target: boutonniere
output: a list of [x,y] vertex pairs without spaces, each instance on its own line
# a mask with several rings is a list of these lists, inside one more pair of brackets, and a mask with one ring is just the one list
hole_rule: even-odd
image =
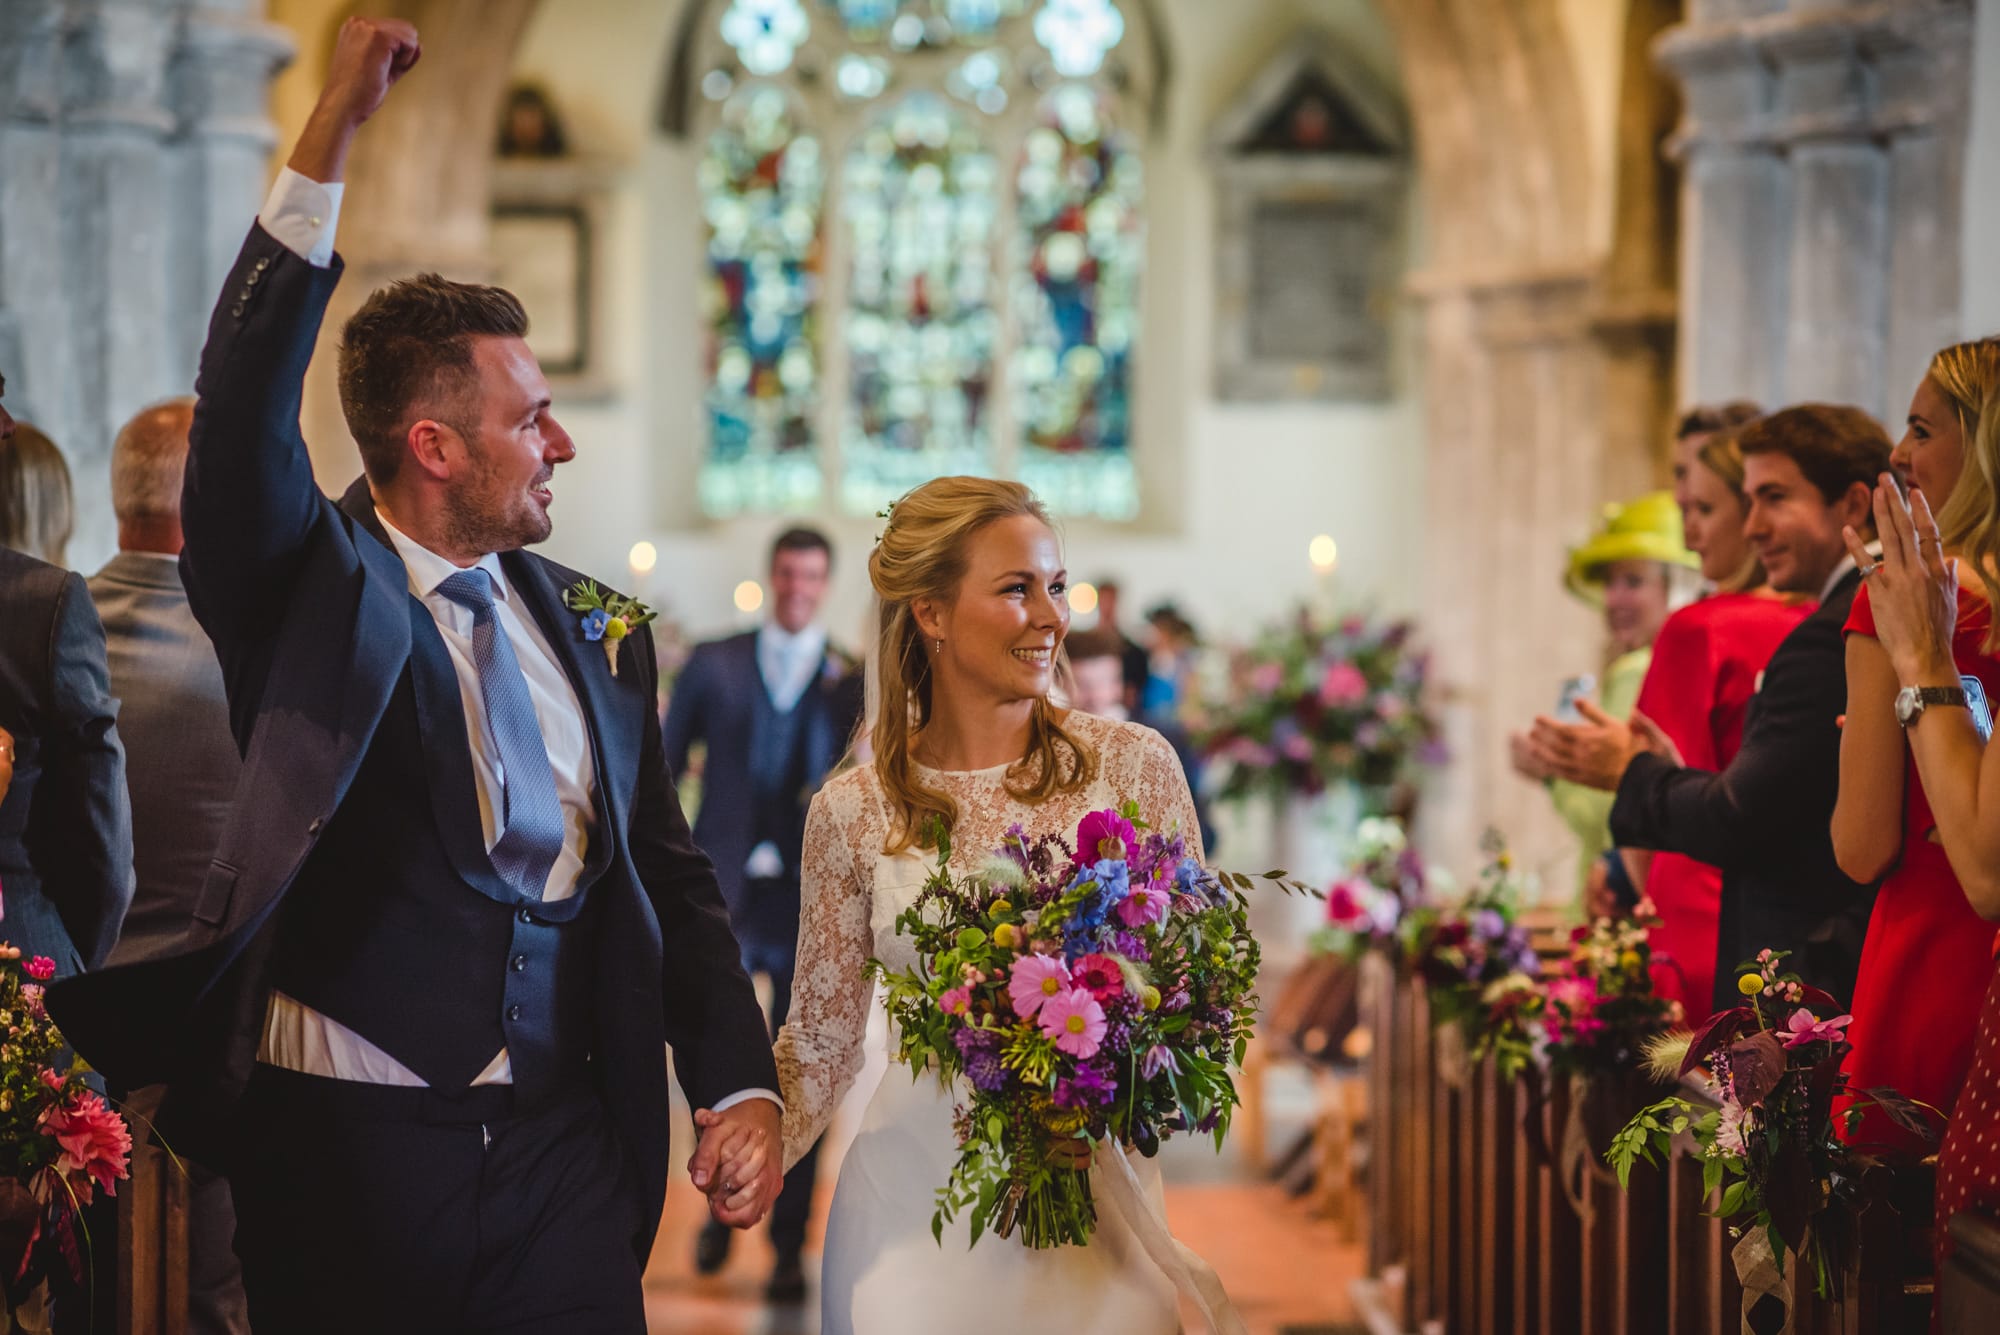
[[617,677],[620,644],[630,632],[654,620],[657,613],[638,600],[600,589],[592,580],[581,580],[565,593],[565,603],[572,610],[582,614],[580,621],[583,637],[588,641],[602,643],[612,676]]

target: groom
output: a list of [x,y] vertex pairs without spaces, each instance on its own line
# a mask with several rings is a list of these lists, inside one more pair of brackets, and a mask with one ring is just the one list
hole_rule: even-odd
[[259,1331],[643,1332],[640,1276],[659,1222],[669,1163],[666,1047],[707,1130],[690,1168],[720,1221],[744,1228],[760,1219],[778,1189],[778,1106],[767,1034],[708,861],[692,842],[662,756],[651,636],[616,643],[617,671],[562,601],[579,576],[522,549],[549,536],[550,476],[573,456],[511,294],[427,275],[375,292],[342,333],[340,398],[366,472],[335,505],[316,489],[298,426],[302,380],[341,265],[331,250],[345,160],[356,131],[420,55],[415,30],[397,21],[347,20],[323,93],[226,286],[204,350],[184,496],[184,576],[192,608],[218,649],[245,771],[231,818],[193,914],[208,943],[196,953],[91,976],[50,996],[57,1020],[84,1055],[123,1087],[169,1083],[161,1138],[230,1175],[252,1323]]

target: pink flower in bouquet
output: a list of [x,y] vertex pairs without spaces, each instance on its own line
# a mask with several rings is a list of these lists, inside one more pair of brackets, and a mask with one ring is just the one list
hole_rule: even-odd
[[1604,1029],[1604,1022],[1595,1015],[1599,997],[1595,980],[1588,977],[1564,976],[1551,980],[1547,985],[1547,994],[1551,1007],[1547,1017],[1547,1024],[1552,1038],[1561,1038],[1567,1025],[1568,1036],[1575,1041],[1585,1041]]
[[948,1015],[963,1015],[969,1012],[971,999],[969,989],[965,987],[959,987],[948,990],[939,997],[940,1008]]
[[1168,914],[1171,896],[1167,890],[1149,886],[1133,886],[1126,898],[1119,902],[1114,912],[1126,926],[1134,928],[1163,922]]
[[1328,668],[1321,682],[1319,694],[1324,705],[1335,708],[1352,706],[1367,698],[1369,689],[1366,677],[1358,667],[1350,662],[1343,661],[1335,663]]
[[1747,1152],[1743,1134],[1743,1126],[1747,1116],[1747,1110],[1733,1099],[1726,1098],[1722,1101],[1715,1143],[1718,1148],[1733,1157],[1743,1157]]
[[1087,814],[1079,824],[1076,849],[1076,865],[1093,865],[1102,860],[1123,860],[1138,840],[1135,827],[1115,810],[1103,810]]
[[1384,691],[1377,694],[1374,700],[1374,710],[1378,718],[1391,723],[1399,721],[1409,714],[1409,705],[1403,698],[1389,691]]
[[61,1151],[54,1167],[70,1181],[83,1203],[92,1199],[91,1182],[110,1195],[115,1195],[115,1181],[129,1176],[128,1165],[133,1143],[125,1121],[94,1092],[88,1092],[49,1111],[44,1120],[44,1129],[55,1139]]
[[22,984],[21,995],[30,1015],[38,1019],[46,1017],[45,988],[35,984]]
[[1123,994],[1125,987],[1123,972],[1116,961],[1101,953],[1094,953],[1081,956],[1071,967],[1072,978],[1076,986],[1081,987],[1101,1002],[1113,999]]
[[39,1078],[42,1084],[51,1091],[61,1093],[65,1086],[64,1076],[53,1069],[44,1067],[39,1073]]
[[1783,1043],[1788,1048],[1795,1048],[1811,1042],[1838,1043],[1844,1041],[1843,1029],[1852,1021],[1852,1015],[1843,1015],[1821,1022],[1808,1009],[1802,1008],[1793,1013],[1787,1022]]
[[1249,674],[1249,685],[1254,692],[1267,695],[1276,692],[1283,683],[1284,674],[1282,665],[1275,663],[1261,663],[1252,668]]
[[55,962],[47,957],[35,956],[23,966],[28,975],[39,981],[45,982],[53,978],[56,969]]
[[1009,999],[1018,1017],[1027,1018],[1035,1015],[1047,1002],[1071,989],[1072,983],[1070,971],[1060,959],[1039,954],[1021,956],[1013,966],[1009,982]]
[[1284,758],[1303,763],[1312,760],[1312,749],[1310,741],[1303,734],[1290,734],[1280,744],[1279,749]]
[[1366,912],[1351,883],[1343,881],[1331,887],[1327,895],[1327,916],[1329,921],[1339,925],[1353,923],[1363,918]]
[[1097,1054],[1106,1030],[1106,1018],[1100,1003],[1081,987],[1058,993],[1041,1006],[1038,1019],[1041,1028],[1062,1052],[1081,1059],[1087,1059]]

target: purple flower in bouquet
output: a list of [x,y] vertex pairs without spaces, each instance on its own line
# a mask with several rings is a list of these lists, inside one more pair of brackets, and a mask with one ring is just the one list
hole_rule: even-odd
[[1006,1087],[1007,1073],[998,1053],[1000,1033],[994,1030],[965,1027],[954,1030],[952,1040],[963,1058],[965,1075],[978,1091],[990,1093],[999,1092]]
[[1143,939],[1133,933],[1121,930],[1113,930],[1109,935],[1107,945],[1111,952],[1137,962],[1145,962],[1151,959],[1151,952]]
[[1018,1016],[1025,1019],[1033,1016],[1049,1001],[1069,990],[1072,985],[1070,971],[1062,959],[1029,953],[1018,958],[1012,966],[1008,985],[1010,1002]]
[[1164,1072],[1176,1074],[1180,1072],[1179,1062],[1172,1050],[1162,1045],[1154,1045],[1148,1049],[1141,1059],[1140,1070],[1144,1079],[1151,1080]]
[[1109,1105],[1116,1097],[1116,1084],[1109,1071],[1097,1063],[1085,1062],[1080,1064],[1073,1076],[1058,1078],[1051,1095],[1052,1102],[1060,1107],[1073,1108],[1103,1107]]
[[1480,937],[1489,941],[1499,941],[1504,939],[1508,932],[1508,925],[1504,916],[1493,908],[1484,908],[1479,910],[1472,916],[1471,923],[1472,930]]
[[1813,1042],[1841,1043],[1846,1038],[1842,1031],[1851,1023],[1853,1016],[1845,1014],[1822,1022],[1809,1010],[1801,1008],[1792,1014],[1787,1023],[1783,1041],[1786,1048],[1794,1048]]
[[1097,1000],[1080,987],[1056,994],[1040,1007],[1037,1017],[1040,1027],[1060,1051],[1083,1060],[1095,1056],[1101,1046],[1106,1026],[1104,1010]]
[[1347,708],[1367,699],[1369,688],[1365,673],[1351,661],[1339,661],[1328,667],[1320,683],[1319,696],[1324,705],[1333,708]]

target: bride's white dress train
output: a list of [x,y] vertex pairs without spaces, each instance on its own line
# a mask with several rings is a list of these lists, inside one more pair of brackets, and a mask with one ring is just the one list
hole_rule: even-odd
[[[1069,1330],[1138,1335],[1170,1335],[1179,1330],[1175,1288],[1096,1177],[1099,1226],[1089,1245],[1033,1251],[1013,1239],[985,1238],[972,1249],[964,1220],[946,1226],[941,1247],[930,1231],[936,1196],[956,1157],[951,1098],[929,1074],[913,1082],[908,1068],[891,1064],[867,1107],[861,1129],[842,1162],[826,1233],[821,1281],[822,1335],[925,1335],[947,1329],[962,1335],[1034,1335],[1036,1321]],[[805,840],[799,956],[790,1018],[777,1040],[787,1166],[822,1132],[862,1063],[872,986],[861,973],[871,955],[900,970],[914,966],[914,952],[894,931],[894,919],[920,892],[932,854],[882,855],[889,819],[875,773],[865,766],[831,780],[812,803]],[[1170,746],[1151,729],[1071,713],[1065,725],[1098,751],[1099,773],[1084,789],[1031,807],[1006,792],[1004,769],[962,773],[922,770],[926,782],[949,790],[960,806],[952,841],[955,870],[978,867],[1017,822],[1030,832],[1072,832],[1083,815],[1131,799],[1162,824],[1178,823],[1199,853],[1199,829],[1183,773]],[[1160,1204],[1160,1183],[1155,1163],[1132,1156],[1141,1189]]]

